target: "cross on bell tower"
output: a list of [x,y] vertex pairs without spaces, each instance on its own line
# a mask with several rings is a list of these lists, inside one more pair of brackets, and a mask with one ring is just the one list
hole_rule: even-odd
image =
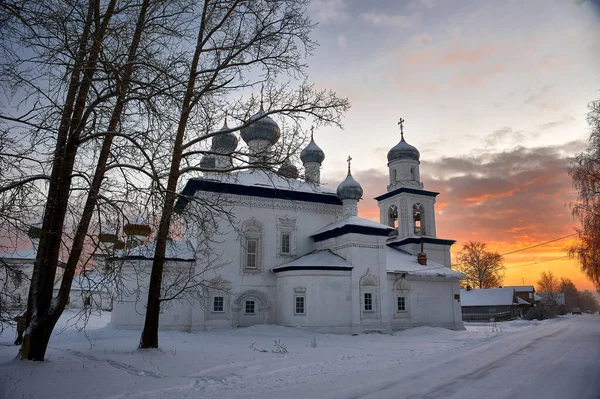
[[401,134],[401,139],[404,140],[403,133],[403,125],[405,121],[403,118],[400,118],[398,122],[399,128],[400,126]]
[[352,160],[351,156],[348,156],[347,162],[348,164],[348,175],[352,174],[351,173],[351,160]]

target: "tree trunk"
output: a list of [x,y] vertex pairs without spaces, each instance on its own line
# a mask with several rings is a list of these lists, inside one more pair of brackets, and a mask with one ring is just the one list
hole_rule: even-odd
[[159,229],[155,238],[156,244],[149,285],[145,321],[140,341],[139,348],[158,348],[158,333],[160,313],[160,299],[166,247],[170,228],[170,224],[176,197],[177,184],[179,179],[183,140],[189,117],[191,104],[194,97],[194,91],[199,60],[203,47],[203,38],[205,26],[204,22],[209,1],[205,1],[197,39],[197,43],[193,57],[185,95],[182,104],[180,117],[174,145],[165,198],[163,205]]

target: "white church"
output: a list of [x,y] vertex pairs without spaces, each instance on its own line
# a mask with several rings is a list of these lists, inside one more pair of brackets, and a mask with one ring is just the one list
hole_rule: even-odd
[[[335,192],[321,185],[320,172],[325,155],[312,138],[300,156],[305,172],[305,179],[299,179],[298,169],[290,163],[284,164],[277,174],[260,171],[219,172],[232,165],[231,155],[238,146],[238,138],[233,132],[214,136],[212,144],[213,155],[205,155],[201,165],[214,171],[188,181],[176,206],[184,216],[194,199],[229,203],[236,224],[223,220],[219,227],[219,236],[211,238],[211,253],[219,254],[220,267],[212,269],[194,236],[183,233],[185,240],[170,242],[166,256],[165,270],[188,270],[199,273],[208,268],[206,278],[219,276],[221,282],[218,287],[207,287],[202,303],[186,301],[163,302],[160,320],[162,329],[188,331],[270,324],[294,327],[317,332],[340,333],[388,332],[419,326],[436,326],[457,330],[464,329],[461,314],[459,282],[463,275],[450,269],[450,247],[456,241],[437,238],[434,206],[438,193],[424,190],[419,171],[419,151],[404,140],[401,121],[401,141],[388,151],[389,184],[376,199],[380,210],[380,223],[358,217],[357,205],[363,194],[362,186],[352,177],[349,157],[347,174]],[[112,262],[122,262],[126,291],[116,298],[111,318],[112,326],[139,329],[144,323],[144,307],[153,252],[153,243],[130,250]],[[280,137],[280,127],[262,109],[252,117],[254,122],[239,133],[254,157],[264,156]]]

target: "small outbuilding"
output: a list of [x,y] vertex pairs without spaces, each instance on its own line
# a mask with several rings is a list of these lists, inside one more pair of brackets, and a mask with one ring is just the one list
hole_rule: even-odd
[[484,289],[461,289],[461,305],[463,321],[503,321],[518,317],[522,317],[528,310],[530,304],[516,295],[514,288],[506,288]]

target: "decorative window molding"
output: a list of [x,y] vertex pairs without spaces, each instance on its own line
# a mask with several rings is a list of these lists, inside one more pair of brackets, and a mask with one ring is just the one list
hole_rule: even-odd
[[297,250],[297,228],[296,223],[297,219],[286,217],[277,217],[277,257],[291,257],[296,256]]
[[294,298],[294,315],[305,315],[306,313],[306,299],[305,295],[295,295]]
[[302,294],[306,293],[306,287],[298,286],[296,287],[294,287],[294,292],[298,294]]
[[393,288],[394,291],[403,292],[407,292],[407,293],[411,291],[409,282],[404,278],[400,277],[395,280]]
[[241,273],[261,273],[263,268],[263,235],[264,229],[262,223],[253,218],[242,224],[241,240],[242,244],[240,265],[241,264]]
[[371,273],[370,268],[368,268],[365,274],[360,278],[359,283],[360,286],[378,286],[379,284],[378,277],[375,275]]

